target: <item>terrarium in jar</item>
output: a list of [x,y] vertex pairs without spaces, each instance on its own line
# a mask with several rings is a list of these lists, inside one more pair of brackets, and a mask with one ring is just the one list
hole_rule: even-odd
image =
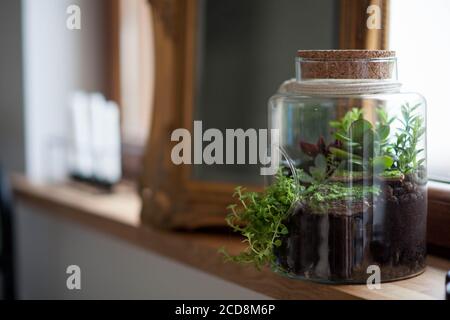
[[262,192],[251,192],[237,187],[235,195],[238,201],[229,207],[228,224],[245,238],[246,249],[234,257],[223,251],[227,258],[241,263],[252,264],[259,268],[268,265],[275,271],[291,277],[330,283],[366,283],[370,275],[379,270],[381,281],[397,280],[417,275],[424,271],[426,252],[427,181],[426,170],[426,102],[420,94],[401,91],[401,85],[397,80],[397,66],[395,52],[374,50],[329,50],[323,51],[299,51],[296,63],[297,78],[284,83],[269,102],[269,128],[280,138],[271,142],[272,150],[271,158],[276,164],[276,173]]
[[283,229],[275,235],[280,240],[273,244],[274,257],[272,263],[276,270],[289,276],[334,283],[365,283],[373,270],[373,266],[379,267],[382,281],[401,279],[419,274],[425,269],[427,200],[426,187],[426,131],[425,127],[426,103],[421,94],[401,92],[401,85],[397,80],[397,69],[395,53],[391,51],[338,50],[334,51],[299,51],[297,59],[297,78],[283,84],[277,94],[270,99],[269,106],[270,129],[279,129],[280,170],[268,188],[276,188],[281,180],[291,182],[296,196],[281,222]]

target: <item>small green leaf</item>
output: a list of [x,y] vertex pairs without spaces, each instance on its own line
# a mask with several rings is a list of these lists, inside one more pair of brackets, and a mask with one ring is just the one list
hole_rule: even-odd
[[304,183],[311,183],[315,180],[312,177],[305,172],[303,171],[299,171],[297,175],[299,180]]
[[348,160],[350,161],[350,162],[357,165],[362,166],[364,166],[364,163],[362,159],[354,158],[352,158]]
[[369,121],[362,119],[356,120],[358,121],[353,122],[351,126],[350,125],[349,135],[352,141],[356,141],[357,142],[362,141],[367,132],[372,130],[372,125]]
[[309,170],[313,178],[316,182],[320,182],[325,179],[326,175],[326,168],[312,167],[310,167]]
[[327,165],[327,161],[325,156],[323,154],[319,154],[315,159],[315,166],[318,168],[326,170]]
[[359,156],[354,154],[349,153],[341,149],[335,148],[336,147],[331,147],[330,150],[330,152],[338,158],[344,160],[356,159],[357,160],[362,160],[362,157]]
[[394,161],[391,157],[387,156],[379,156],[374,158],[373,159],[373,166],[375,171],[377,172],[381,172],[391,168],[394,163]]
[[341,123],[338,121],[330,121],[329,124],[332,128],[339,128],[341,127]]
[[387,125],[382,125],[377,129],[377,133],[380,140],[383,141],[387,139],[389,135],[390,131],[390,127]]
[[344,142],[352,142],[352,139],[348,137],[343,135],[344,134],[339,133],[335,133],[335,135],[336,139]]
[[347,149],[354,149],[359,148],[360,150],[361,146],[360,143],[354,142],[343,142],[343,146]]

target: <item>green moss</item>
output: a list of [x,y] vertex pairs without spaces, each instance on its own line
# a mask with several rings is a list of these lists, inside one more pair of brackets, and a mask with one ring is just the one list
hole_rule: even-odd
[[330,203],[342,201],[351,202],[360,202],[368,199],[374,195],[378,195],[381,189],[377,186],[370,186],[356,185],[350,186],[347,184],[337,182],[335,183],[329,183],[318,185],[312,185],[305,191],[301,198],[302,202],[314,209],[315,212],[324,213],[328,210]]
[[402,178],[403,176],[402,172],[398,170],[393,170],[391,171],[385,171],[380,173],[379,176],[383,178]]
[[363,179],[366,175],[367,177],[367,173],[362,171],[356,171],[340,170],[336,170],[333,174],[332,176],[336,178],[344,178],[350,180],[355,179],[355,180],[359,179]]

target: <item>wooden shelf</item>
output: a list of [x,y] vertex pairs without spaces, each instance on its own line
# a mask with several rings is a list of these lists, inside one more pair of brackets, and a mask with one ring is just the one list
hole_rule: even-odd
[[220,247],[225,246],[232,253],[238,253],[243,246],[238,237],[217,234],[191,233],[164,231],[142,226],[140,222],[141,199],[131,186],[119,186],[118,191],[111,195],[99,194],[70,184],[56,185],[36,184],[32,183],[22,176],[14,176],[12,180],[15,196],[18,201],[24,201],[31,205],[45,208],[45,212],[59,218],[65,218],[102,232],[107,233],[146,249],[255,291],[277,299],[440,299],[444,299],[444,284],[446,271],[450,269],[450,261],[430,256],[427,269],[422,275],[411,279],[383,284],[381,290],[370,290],[364,285],[325,285],[302,281],[288,279],[277,275],[268,270],[257,271],[252,268],[224,262],[222,257],[217,252]]

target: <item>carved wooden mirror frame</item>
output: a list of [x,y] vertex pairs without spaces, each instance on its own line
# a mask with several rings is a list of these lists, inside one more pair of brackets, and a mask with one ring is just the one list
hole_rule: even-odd
[[[191,129],[193,124],[195,63],[195,42],[197,14],[197,0],[149,0],[152,6],[154,30],[156,63],[155,98],[152,124],[144,160],[144,171],[140,180],[140,189],[143,201],[142,223],[165,228],[185,228],[190,229],[209,226],[223,226],[227,205],[232,201],[231,197],[234,188],[233,184],[196,181],[192,179],[190,166],[176,166],[170,161],[171,150],[175,143],[171,142],[171,134],[174,129],[181,128]],[[340,47],[348,49],[384,49],[386,41],[387,1],[363,0],[340,0]],[[366,22],[368,16],[367,9],[370,4],[378,4],[383,11],[382,30],[367,31]]]

